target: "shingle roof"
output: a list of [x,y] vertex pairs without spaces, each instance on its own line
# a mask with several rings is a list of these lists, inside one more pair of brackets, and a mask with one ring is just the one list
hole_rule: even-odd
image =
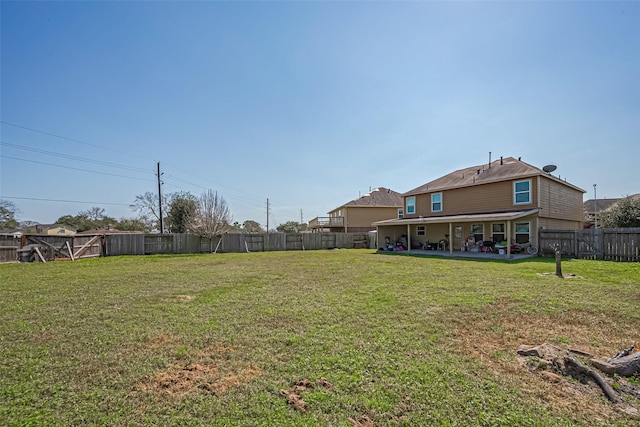
[[[611,207],[624,198],[604,198],[602,199],[596,199],[596,205],[594,211],[594,199],[591,199],[584,201],[584,210],[588,213],[592,214],[598,212],[598,213]],[[628,196],[634,199],[640,199],[640,193]]]
[[392,190],[382,187],[378,187],[363,195],[339,207],[403,207],[403,200],[401,194]]
[[556,177],[545,172],[541,169],[533,166],[527,163],[512,157],[506,157],[487,164],[479,165],[457,170],[404,193],[403,196],[428,193],[456,188],[478,185],[542,175],[549,177],[563,184],[583,192],[583,190]]

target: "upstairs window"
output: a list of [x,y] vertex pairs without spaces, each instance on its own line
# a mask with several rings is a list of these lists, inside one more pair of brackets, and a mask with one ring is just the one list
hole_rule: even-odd
[[411,196],[406,198],[406,213],[409,214],[415,214],[415,196]]
[[442,193],[436,193],[431,195],[431,211],[434,212],[441,212],[442,210]]
[[397,215],[398,215],[398,219],[400,219],[404,218],[404,209],[400,208],[398,208]]
[[531,204],[531,180],[526,180],[524,181],[518,181],[514,182],[514,204],[518,205],[519,204]]

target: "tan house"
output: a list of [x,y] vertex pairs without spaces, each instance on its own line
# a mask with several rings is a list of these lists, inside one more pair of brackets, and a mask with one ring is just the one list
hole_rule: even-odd
[[35,234],[59,235],[64,236],[73,236],[76,234],[76,230],[74,228],[61,224],[36,224],[35,227]]
[[420,186],[403,194],[404,210],[397,218],[374,222],[378,232],[378,247],[382,247],[387,239],[393,243],[400,242],[409,250],[433,244],[450,252],[469,249],[469,242],[475,244],[481,241],[523,243],[529,242],[538,246],[538,229],[543,227],[554,229],[581,229],[584,220],[583,197],[585,191],[540,169],[515,158],[509,157],[491,163],[458,170]]
[[358,198],[336,208],[329,212],[327,217],[316,217],[309,222],[309,227],[312,232],[366,232],[375,230],[377,228],[371,224],[380,220],[397,217],[403,208],[403,200],[401,194],[392,190],[381,187],[378,187]]

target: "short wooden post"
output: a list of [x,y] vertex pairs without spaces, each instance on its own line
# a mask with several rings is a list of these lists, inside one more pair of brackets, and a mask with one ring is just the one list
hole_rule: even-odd
[[561,278],[563,278],[563,276],[561,264],[561,252],[560,250],[556,248],[555,252],[556,268],[556,275]]

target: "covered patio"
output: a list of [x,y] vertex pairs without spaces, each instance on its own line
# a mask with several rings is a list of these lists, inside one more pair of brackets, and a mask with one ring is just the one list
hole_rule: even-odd
[[[492,241],[500,241],[513,242],[525,238],[536,246],[537,242],[537,217],[538,209],[472,214],[467,214],[433,217],[401,218],[379,221],[372,224],[377,227],[378,248],[382,249],[387,244],[387,240],[395,242],[399,239],[403,242],[404,252],[414,255],[424,255],[492,259],[512,259],[532,256],[525,254],[512,254],[511,245],[506,245],[503,253],[465,251],[466,236],[473,234],[482,237],[478,240],[487,240],[490,235]],[[525,234],[514,234],[522,223],[528,228]],[[494,232],[493,226],[500,226],[500,235]],[[498,235],[500,239],[494,239]],[[476,230],[479,226],[481,231]],[[388,252],[384,250],[379,252]]]
[[537,255],[530,255],[526,253],[510,254],[487,253],[479,252],[470,252],[433,250],[414,249],[409,251],[378,251],[379,254],[414,256],[431,256],[461,259],[504,260],[517,260],[535,257]]

